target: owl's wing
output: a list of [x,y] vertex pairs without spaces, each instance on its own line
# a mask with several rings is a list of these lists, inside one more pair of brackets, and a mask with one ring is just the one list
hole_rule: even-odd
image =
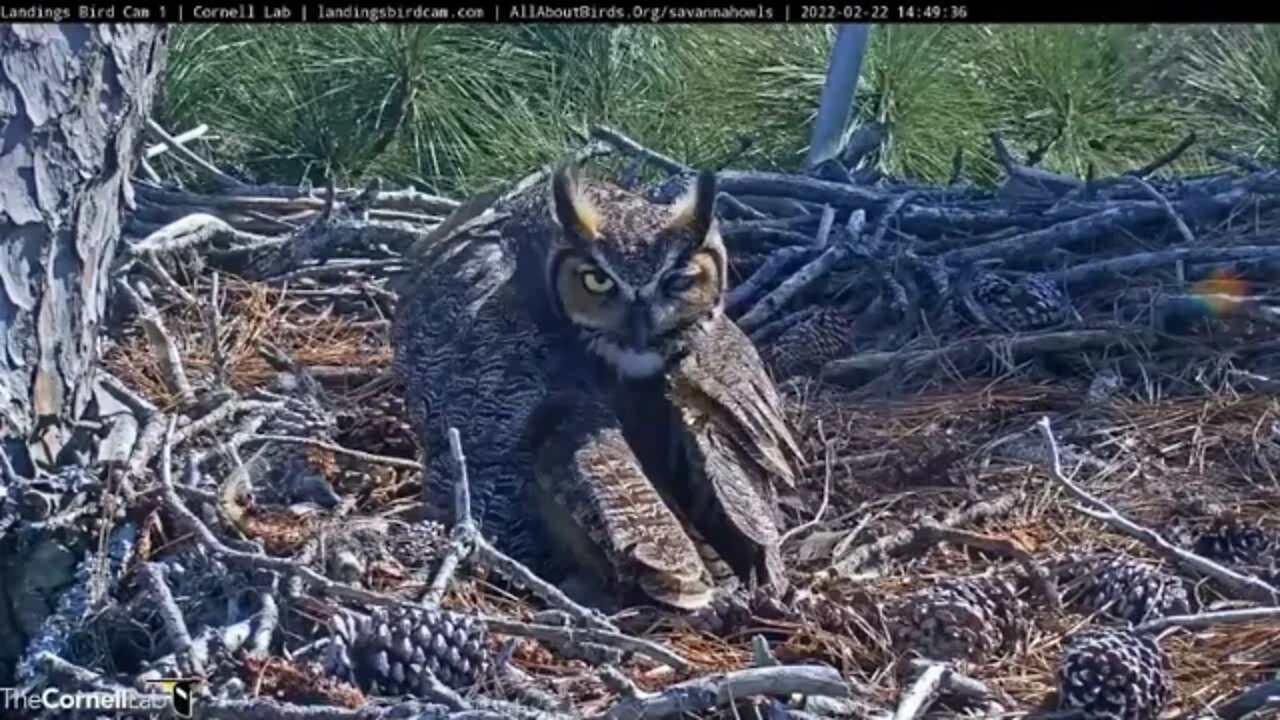
[[776,481],[789,488],[794,487],[797,468],[803,461],[803,454],[784,415],[780,395],[751,340],[731,320],[723,319],[693,337],[688,353],[669,375],[669,391],[680,406],[699,408],[734,451],[738,463],[743,464],[743,469],[760,482],[770,484]]
[[537,456],[536,477],[547,528],[568,547],[577,560],[602,571],[606,579],[634,582],[650,598],[687,611],[704,607],[711,601],[711,577],[694,543],[653,486],[626,441],[616,418],[605,407],[590,401],[558,414],[566,419],[547,435]]
[[[692,481],[705,480],[711,496],[701,493],[700,506],[714,499],[714,506],[694,511],[701,525],[711,528],[726,520],[732,528],[763,550],[762,583],[775,585],[784,584],[782,561],[780,556],[776,482],[793,488],[796,466],[802,454],[782,413],[780,398],[749,340],[736,326],[725,320],[692,341],[688,355],[667,375],[667,390],[683,425]],[[708,538],[713,542],[726,542],[720,538]]]

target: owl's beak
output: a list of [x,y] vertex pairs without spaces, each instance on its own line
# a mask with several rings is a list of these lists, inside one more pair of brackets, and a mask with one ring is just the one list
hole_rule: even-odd
[[653,335],[652,322],[648,307],[638,301],[630,306],[628,313],[628,320],[629,340],[632,347],[636,349],[644,349],[648,347]]

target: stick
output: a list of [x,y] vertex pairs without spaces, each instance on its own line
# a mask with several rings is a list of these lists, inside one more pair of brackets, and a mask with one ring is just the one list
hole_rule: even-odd
[[147,562],[142,566],[141,574],[151,596],[158,606],[159,614],[178,663],[179,670],[186,675],[204,675],[204,658],[194,651],[193,641],[181,611],[177,606],[159,565],[153,562]]
[[1062,284],[1092,284],[1108,276],[1128,272],[1134,272],[1182,261],[1186,264],[1274,258],[1280,258],[1280,246],[1256,245],[1243,245],[1227,247],[1191,247],[1136,254],[1083,263],[1064,270],[1048,273],[1049,278]]
[[[981,681],[959,673],[953,668],[948,668],[948,671],[942,681],[941,688],[944,692],[950,692],[971,701],[982,701],[991,698],[991,692],[988,686]],[[924,672],[938,663],[932,661],[916,658],[909,661],[910,666],[917,672]]]
[[1180,157],[1195,143],[1197,136],[1195,132],[1191,132],[1171,149],[1154,160],[1138,169],[1127,172],[1126,175],[1138,178],[1145,178],[1160,169],[1174,162]]
[[1218,720],[1240,720],[1260,710],[1268,708],[1280,708],[1280,679],[1263,682],[1250,688],[1231,699],[1214,707],[1212,711],[1212,717]]
[[884,194],[856,186],[773,172],[727,170],[718,173],[717,189],[737,196],[754,195],[793,199],[820,204],[830,204],[841,209],[866,209],[885,202],[888,198]]
[[935,699],[948,672],[947,665],[940,663],[930,663],[927,667],[913,683],[904,695],[893,716],[893,720],[913,720],[921,715]]
[[[851,575],[873,557],[907,547],[919,541],[924,534],[932,531],[923,526],[914,528],[907,528],[869,543],[854,548],[832,565],[841,574]],[[997,516],[1009,511],[1016,503],[1019,498],[1017,493],[1005,493],[991,500],[979,502],[966,508],[951,510],[937,523],[930,527],[947,528]]]
[[[906,193],[892,200],[878,221],[873,236],[864,242],[860,242],[861,226],[865,215],[859,212],[852,213],[847,224],[849,239],[836,245],[828,246],[819,257],[807,264],[776,288],[736,321],[740,328],[749,333],[763,324],[778,313],[787,303],[814,283],[855,250],[855,244],[867,247],[873,251],[878,247],[886,232],[891,219],[905,203],[913,197],[913,193]],[[823,224],[827,223],[826,216],[833,211],[829,205],[824,211]]]
[[646,147],[636,141],[609,127],[596,125],[589,129],[590,137],[607,143],[622,153],[642,158],[647,162],[674,175],[685,174],[693,171],[690,167],[664,154]]
[[534,624],[487,616],[480,617],[494,632],[552,642],[569,643],[593,643],[649,657],[679,672],[691,672],[694,668],[694,664],[673,651],[655,643],[618,632],[589,627],[565,627],[553,625]]
[[417,471],[423,471],[422,463],[408,459],[375,454],[344,447],[337,444],[313,438],[299,436],[266,434],[253,434],[246,439],[252,441],[274,442],[305,445],[345,455],[371,463]]
[[[999,259],[1010,260],[1020,258],[1041,257],[1055,248],[1107,236],[1117,230],[1151,222],[1165,215],[1165,211],[1156,203],[1125,202],[1083,217],[1071,219],[1048,227],[1006,239],[962,247],[948,252],[943,256],[949,263],[963,265],[986,259]],[[1209,206],[1224,211],[1249,196],[1245,189],[1236,190],[1197,200],[1197,204]]]
[[[173,137],[173,142],[178,145],[184,145],[192,140],[198,139],[208,132],[209,126],[203,123],[194,128],[183,132]],[[145,153],[145,158],[150,159],[156,157],[170,150],[170,146],[168,142],[162,142],[155,145],[147,147]]]
[[161,284],[164,288],[178,297],[193,308],[199,308],[200,304],[197,298],[175,280],[164,267],[155,253],[148,253],[145,260],[139,259],[137,266]]
[[182,356],[166,327],[163,318],[153,305],[145,300],[124,278],[117,279],[117,287],[138,314],[139,319],[159,363],[167,386],[176,395],[183,406],[188,406],[195,402],[195,393],[187,376],[182,360]]
[[1265,172],[1269,170],[1268,166],[1254,159],[1242,154],[1230,151],[1214,148],[1207,150],[1208,155],[1220,161],[1240,168],[1252,172]]
[[148,118],[146,122],[147,130],[161,140],[181,158],[202,171],[223,187],[238,190],[245,188],[246,184],[228,175],[186,147],[161,127],[154,119]]
[[1237,596],[1265,603],[1274,604],[1280,603],[1280,591],[1256,577],[1235,572],[1201,556],[1173,545],[1155,531],[1132,522],[1106,503],[1086,492],[1065,476],[1062,469],[1060,452],[1049,419],[1046,415],[1038,422],[1038,426],[1048,444],[1051,458],[1051,478],[1085,507],[1078,508],[1086,514],[1107,524],[1123,533],[1141,541],[1175,563],[1218,581]]
[[848,381],[861,374],[882,371],[891,366],[899,366],[908,371],[915,371],[937,362],[957,363],[962,360],[973,360],[998,348],[1003,353],[1018,355],[1070,352],[1118,344],[1129,344],[1151,338],[1151,334],[1139,328],[1109,330],[1097,329],[1055,331],[1013,336],[989,335],[966,338],[936,349],[909,351],[889,351],[865,353],[827,362],[821,373],[823,380]]
[[850,687],[832,667],[816,665],[753,668],[697,678],[673,685],[657,693],[647,693],[623,700],[602,714],[594,716],[593,720],[657,720],[668,717],[694,715],[749,697],[762,695],[783,696],[794,694],[843,698],[851,696]]
[[515,583],[524,586],[554,607],[567,613],[591,627],[608,632],[616,632],[617,628],[597,611],[586,608],[572,600],[558,588],[544,580],[527,567],[497,549],[476,529],[470,507],[469,474],[460,436],[455,427],[449,429],[450,452],[455,478],[455,512],[460,515],[471,528],[460,532],[470,536],[476,561]]
[[193,213],[166,225],[151,233],[141,240],[129,245],[128,250],[132,255],[139,256],[151,253],[170,253],[184,248],[202,246],[221,240],[238,245],[253,246],[279,242],[277,239],[243,231],[235,228],[220,218],[206,213]]
[[1055,613],[1061,612],[1062,606],[1061,598],[1048,574],[1028,552],[1007,539],[991,538],[961,530],[943,527],[927,520],[922,528],[923,536],[934,542],[950,542],[954,544],[966,545],[1001,556],[1013,558],[1022,566]]
[[1131,177],[1130,182],[1141,189],[1159,204],[1166,214],[1174,224],[1184,241],[1190,245],[1194,245],[1197,240],[1181,216],[1174,208],[1166,197],[1145,180],[1140,177]]
[[425,604],[438,605],[462,560],[472,553],[478,532],[472,515],[467,467],[459,433],[456,428],[451,427],[448,432],[449,447],[454,470],[455,512],[455,521],[449,550],[443,559],[424,599]]
[[730,291],[725,302],[726,310],[732,312],[754,299],[768,285],[785,272],[789,271],[799,262],[812,257],[815,249],[801,246],[787,246],[773,251],[751,276]]
[[1209,612],[1186,615],[1167,616],[1149,621],[1134,628],[1136,633],[1149,633],[1158,634],[1170,628],[1178,628],[1186,630],[1200,630],[1223,624],[1248,623],[1263,620],[1280,619],[1280,607],[1262,607]]

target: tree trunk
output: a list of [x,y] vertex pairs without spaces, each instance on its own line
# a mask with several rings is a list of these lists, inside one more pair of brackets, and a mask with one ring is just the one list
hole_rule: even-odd
[[[132,205],[131,175],[139,155],[144,126],[165,64],[168,29],[149,25],[68,24],[50,25],[0,25],[0,339],[0,454],[0,511],[12,510],[13,497],[5,499],[15,474],[32,478],[37,467],[53,469],[70,459],[64,450],[73,422],[84,414],[91,398],[98,353],[98,333],[105,316],[113,266],[123,223],[123,210]],[[15,662],[71,581],[75,562],[84,550],[63,533],[43,532],[23,540],[20,551],[10,547],[16,533],[4,533],[6,513],[0,513],[0,685],[11,685]]]
[[70,422],[78,419],[88,403],[97,353],[97,333],[103,320],[110,283],[108,272],[114,259],[123,223],[122,210],[133,203],[129,182],[153,98],[165,65],[168,30],[164,26],[93,24],[30,25],[0,25],[0,292],[0,334],[5,340],[0,357],[0,430],[5,454],[18,474],[30,475],[33,464],[57,464]]

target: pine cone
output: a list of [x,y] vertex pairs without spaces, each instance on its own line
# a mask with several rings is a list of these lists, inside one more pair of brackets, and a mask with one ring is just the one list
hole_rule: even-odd
[[489,650],[487,626],[473,616],[441,609],[414,610],[398,608],[376,608],[369,616],[348,612],[338,614],[332,621],[333,634],[326,667],[334,675],[352,680],[372,694],[421,695],[424,687],[433,677],[448,687],[458,689],[475,683],[487,667]]
[[1082,557],[1071,556],[1057,565],[1054,574],[1060,588],[1064,604],[1077,607],[1083,612],[1091,614],[1098,613],[1116,620],[1137,624],[1160,617],[1190,613],[1190,603],[1188,595],[1180,579],[1137,560],[1121,555],[1099,554]]
[[1067,303],[1061,291],[1053,282],[1043,275],[1033,274],[1010,280],[994,273],[982,273],[974,285],[973,298],[981,304],[988,317],[998,325],[1012,331],[1027,331],[1047,327],[1063,321],[1067,318]]
[[1155,720],[1172,695],[1168,658],[1151,635],[1135,635],[1130,630],[1103,629],[1085,631],[1068,639],[1058,670],[1059,710],[1079,709],[1083,711],[1085,720]]
[[1226,514],[1218,517],[1194,542],[1194,552],[1212,560],[1233,564],[1256,565],[1269,565],[1280,551],[1280,537],[1233,514]]
[[988,576],[950,579],[908,595],[890,612],[891,632],[900,651],[913,652],[923,657],[942,661],[956,659],[975,661],[992,653],[1010,651],[1020,647],[1026,633],[1026,607],[1011,584],[1001,578]]

